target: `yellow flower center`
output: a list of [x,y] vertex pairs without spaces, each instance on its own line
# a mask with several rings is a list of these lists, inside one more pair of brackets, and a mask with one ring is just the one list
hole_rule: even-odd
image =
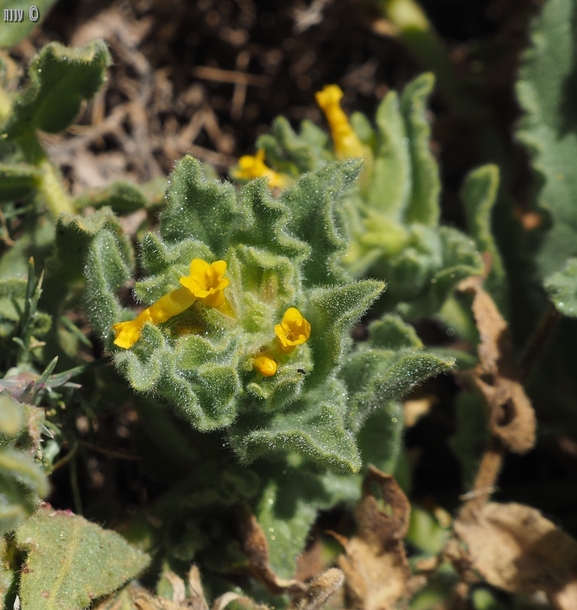
[[223,306],[226,300],[222,291],[229,285],[229,279],[224,277],[227,266],[226,262],[222,260],[214,262],[210,264],[201,259],[193,259],[190,266],[190,276],[180,277],[180,283],[205,304],[212,307],[219,308]]
[[350,124],[347,116],[342,109],[340,105],[340,101],[343,96],[342,90],[336,85],[326,85],[322,91],[316,93],[315,96],[317,103],[325,115],[331,131],[336,155],[340,158],[364,157],[364,152],[363,146]]
[[275,325],[274,330],[283,352],[291,352],[295,347],[304,343],[309,339],[311,331],[311,325],[302,315],[297,308],[292,307],[287,309],[280,324]]

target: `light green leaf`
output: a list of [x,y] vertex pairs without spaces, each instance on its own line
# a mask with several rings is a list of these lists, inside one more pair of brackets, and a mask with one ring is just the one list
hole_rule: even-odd
[[48,480],[43,470],[33,460],[30,456],[19,450],[3,447],[0,451],[0,533],[13,530],[21,524],[36,507],[40,497],[44,497],[49,493]]
[[577,258],[570,258],[562,270],[555,273],[549,276],[545,279],[545,286],[550,298],[560,312],[564,315],[570,317],[577,317]]
[[81,517],[66,511],[57,511],[47,508],[41,508],[23,525],[16,531],[16,541],[19,548],[28,554],[21,576],[19,595],[24,608],[33,608],[39,610],[79,610],[85,608],[96,598],[112,592],[144,570],[151,560],[148,556],[130,545],[117,533],[105,530]]
[[499,306],[503,308],[506,295],[505,274],[502,259],[493,236],[492,227],[492,211],[498,196],[499,184],[499,168],[494,165],[485,165],[469,173],[466,178],[461,190],[461,197],[463,201],[466,214],[469,233],[475,240],[478,251],[482,253],[487,252],[491,258],[491,267],[484,285],[496,300]]
[[367,191],[367,198],[370,208],[385,213],[391,220],[400,221],[410,195],[411,183],[411,165],[405,125],[400,109],[398,94],[392,90],[385,97],[377,109],[376,120],[378,135],[373,164],[373,175],[370,187]]
[[141,188],[134,184],[118,181],[105,188],[84,192],[74,202],[74,207],[79,210],[89,206],[98,209],[105,207],[109,207],[116,213],[121,215],[126,214],[130,214],[140,209],[145,209],[150,206],[150,202]]
[[426,118],[426,102],[434,86],[435,79],[433,74],[425,73],[416,78],[406,86],[401,98],[401,111],[405,120],[411,163],[411,193],[405,217],[408,222],[419,222],[429,226],[436,226],[439,221],[440,210],[439,203],[440,184],[437,164],[429,148],[430,132],[430,126]]

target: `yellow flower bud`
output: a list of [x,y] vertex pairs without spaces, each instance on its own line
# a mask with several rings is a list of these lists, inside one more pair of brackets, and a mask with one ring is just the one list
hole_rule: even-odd
[[335,152],[338,158],[343,158],[364,157],[364,152],[363,146],[350,124],[347,116],[342,109],[340,105],[340,101],[343,96],[342,90],[336,85],[326,85],[322,91],[316,93],[315,96],[317,103],[325,115],[331,131]]
[[266,355],[262,355],[255,358],[253,364],[254,368],[265,377],[269,377],[274,375],[277,370],[277,364],[275,360],[270,357]]

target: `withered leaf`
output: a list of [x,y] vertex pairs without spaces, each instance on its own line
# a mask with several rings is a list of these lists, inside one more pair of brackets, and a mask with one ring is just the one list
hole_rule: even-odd
[[340,588],[344,579],[342,572],[336,568],[329,569],[308,583],[295,579],[288,580],[277,577],[270,567],[268,545],[265,534],[254,516],[247,507],[242,507],[238,512],[238,517],[242,548],[249,561],[251,574],[266,585],[271,592],[276,594],[285,593],[291,597],[291,607],[297,610],[317,610],[323,607],[328,598]]
[[[345,575],[345,591],[350,607],[355,609],[372,610],[385,610],[397,608],[397,604],[407,593],[408,582],[411,575],[402,541],[408,530],[410,511],[409,501],[393,477],[382,472],[371,466],[363,482],[363,496],[355,512],[357,523],[357,535],[349,540],[343,537],[338,537],[345,548],[346,554],[340,556],[338,562]],[[380,510],[379,501],[373,492],[373,486],[379,489],[386,511]]]
[[473,514],[469,514],[466,520],[458,519],[455,523],[455,532],[468,549],[468,559],[472,567],[490,584],[508,591],[529,593],[543,590],[556,610],[571,610],[577,608],[577,541],[557,527],[533,508],[515,503],[506,504],[488,503]]
[[307,584],[306,591],[295,593],[292,597],[292,607],[296,610],[318,610],[323,607],[327,601],[342,585],[344,581],[344,574],[339,568],[330,568]]
[[244,553],[248,559],[252,576],[266,585],[269,590],[276,595],[285,592],[291,589],[302,590],[304,586],[295,579],[288,580],[277,577],[269,565],[269,553],[267,539],[263,531],[256,518],[247,507],[240,507],[237,512],[237,517],[239,528],[241,546]]
[[472,276],[459,283],[459,290],[474,293],[472,308],[481,341],[478,348],[479,364],[471,373],[471,380],[484,397],[489,410],[489,427],[494,436],[498,437],[512,452],[523,453],[532,448],[535,442],[536,419],[532,406],[519,380],[519,375],[514,363],[512,338],[507,323],[503,318],[489,294],[482,287],[483,278],[479,276]]

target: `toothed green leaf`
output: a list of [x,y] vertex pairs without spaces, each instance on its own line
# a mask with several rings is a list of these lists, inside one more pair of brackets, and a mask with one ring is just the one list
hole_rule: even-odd
[[305,175],[296,183],[282,192],[281,201],[291,210],[290,230],[300,239],[311,247],[310,255],[304,265],[305,284],[309,286],[316,285],[328,285],[348,280],[348,275],[342,264],[342,259],[348,244],[347,220],[343,208],[343,199],[351,189],[354,181],[358,176],[361,166],[357,159],[340,163],[335,163]]
[[543,5],[531,28],[531,43],[523,58],[517,85],[517,95],[524,114],[518,125],[517,138],[528,148],[534,169],[538,175],[541,187],[537,199],[538,206],[550,217],[551,225],[544,235],[537,257],[539,274],[543,277],[561,268],[567,258],[576,254],[577,232],[577,174],[573,163],[577,153],[577,134],[574,128],[577,118],[577,108],[571,102],[577,95],[577,67],[574,50],[577,33],[577,23],[574,17],[574,3],[570,0],[550,0]]
[[313,327],[310,340],[310,345],[314,355],[315,367],[311,379],[325,379],[330,372],[340,365],[344,353],[351,343],[349,332],[352,327],[381,293],[384,287],[383,283],[372,280],[365,280],[337,288],[317,289],[312,293],[309,302],[310,320]]
[[361,465],[360,456],[352,433],[346,426],[346,389],[338,380],[331,380],[314,390],[311,390],[300,400],[292,406],[290,413],[282,413],[260,422],[253,416],[249,418],[238,427],[231,439],[241,458],[249,462],[266,453],[282,451],[295,451],[313,461],[341,472],[357,472]]
[[204,243],[219,258],[223,257],[232,233],[238,221],[238,206],[233,185],[206,179],[201,163],[189,155],[180,160],[171,176],[166,198],[167,206],[160,219],[160,227],[161,235],[169,244],[191,238]]

